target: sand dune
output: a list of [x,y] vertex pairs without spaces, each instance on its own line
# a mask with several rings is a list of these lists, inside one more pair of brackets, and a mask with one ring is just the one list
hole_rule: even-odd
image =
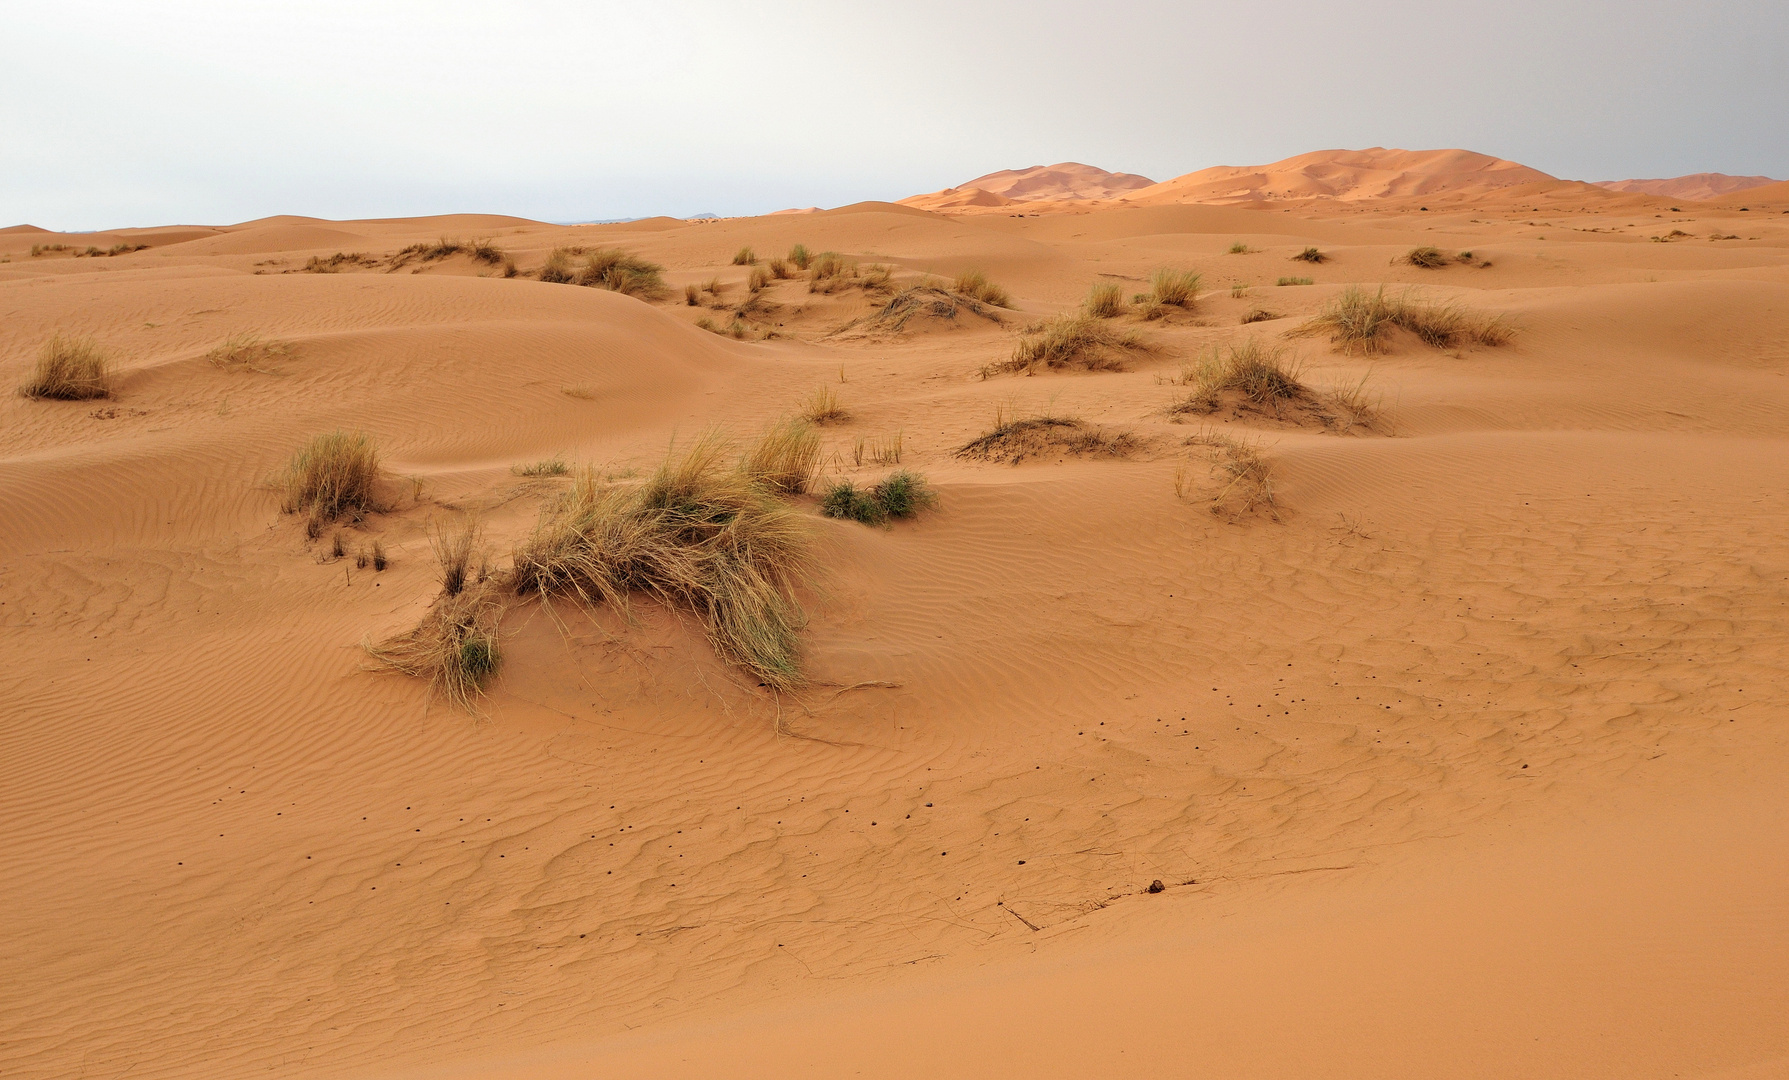
[[1112,172],[1074,162],[1066,162],[1051,166],[1034,166],[1024,169],[999,171],[976,178],[958,186],[901,200],[902,204],[930,210],[976,207],[1004,206],[1016,203],[1115,199],[1152,185],[1148,178],[1133,174]]
[[[294,218],[65,237],[149,247],[96,258],[43,248],[65,234],[0,231],[0,377],[19,385],[52,334],[89,335],[116,359],[115,396],[86,402],[0,397],[0,906],[0,1074],[23,1078],[910,1075],[1771,1077],[1784,1070],[1784,768],[1789,765],[1789,215],[1764,212],[1772,186],[1689,206],[1556,180],[1482,154],[1369,151],[1166,183],[1068,213],[937,213],[887,202],[760,218],[564,226],[486,215],[371,222]],[[870,485],[891,471],[865,451],[891,445],[940,492],[939,507],[883,529],[820,516],[812,495],[793,499],[822,569],[802,594],[805,689],[775,695],[717,656],[693,615],[640,599],[629,613],[511,599],[481,716],[432,702],[423,681],[375,670],[360,644],[413,626],[441,591],[429,530],[476,514],[498,573],[569,480],[521,468],[557,458],[625,486],[709,428],[747,441],[824,385],[849,415],[821,429],[824,475]],[[383,511],[340,529],[348,559],[282,509],[270,481],[309,436],[364,430],[384,453]],[[1201,355],[1253,341],[1297,359],[1314,400],[1363,379],[1380,417],[1351,427],[1314,421],[1315,405],[1171,413]],[[1508,344],[1434,347],[1399,328],[1370,357],[1294,331],[1354,286],[1509,320]],[[1095,283],[1118,284],[1138,347],[1109,369],[982,377],[1047,317],[1076,310]],[[1124,453],[996,463],[957,455],[999,415],[1072,417],[1135,438]],[[554,251],[617,245],[664,268],[661,300],[537,280]],[[860,329],[910,285],[940,288],[973,269],[1011,293],[998,319],[942,313],[870,334]],[[1257,444],[1271,471],[1276,512],[1212,512],[1230,485],[1213,432]],[[781,258],[795,243],[860,265],[840,282],[751,278],[736,251]],[[1201,272],[1205,292],[1190,308],[1133,303],[1161,267]],[[517,270],[468,257],[392,258],[443,238],[487,238]],[[287,345],[263,365],[228,369],[206,356],[245,332]],[[381,572],[351,558],[376,540],[392,560]],[[1448,253],[1434,270],[1404,258],[1418,245]]]
[[1718,173],[1698,173],[1663,179],[1638,179],[1593,182],[1595,186],[1618,192],[1634,192],[1670,198],[1701,200],[1715,199],[1721,196],[1779,183],[1771,178],[1762,176],[1734,176]]

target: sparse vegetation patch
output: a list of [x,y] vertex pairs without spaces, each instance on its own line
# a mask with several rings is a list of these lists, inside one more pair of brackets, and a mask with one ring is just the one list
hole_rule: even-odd
[[39,399],[72,400],[88,400],[111,397],[110,357],[90,338],[65,336],[56,334],[40,348],[32,376],[18,388],[22,396]]
[[292,355],[293,349],[289,342],[267,339],[256,333],[248,332],[233,336],[207,353],[205,359],[215,366],[228,371],[250,370],[262,373],[273,373],[271,365]]
[[1088,370],[1123,370],[1125,355],[1150,348],[1146,342],[1133,332],[1113,328],[1104,321],[1085,314],[1071,315],[1054,316],[1022,337],[1009,360],[987,366],[982,373],[984,377],[994,374],[1016,372],[1033,374],[1040,368],[1058,369],[1078,367]]
[[1098,282],[1092,286],[1082,306],[1088,315],[1098,318],[1114,318],[1124,314],[1126,307],[1121,286],[1115,282]]
[[1072,417],[1046,415],[1033,417],[1008,416],[1003,408],[997,411],[993,428],[957,449],[954,455],[964,459],[989,461],[1016,465],[1028,459],[1060,455],[1103,458],[1126,458],[1141,448],[1143,442],[1128,430],[1109,430]]
[[359,521],[377,508],[376,487],[380,473],[379,457],[370,436],[362,432],[338,431],[315,436],[292,458],[279,484],[283,490],[282,510],[287,513],[308,513],[312,536],[319,535],[322,526],[337,520]]
[[966,269],[957,275],[951,289],[958,294],[992,305],[1005,308],[1011,306],[1010,298],[1005,289],[993,282],[980,269]]
[[1406,294],[1399,298],[1388,298],[1383,287],[1370,294],[1356,286],[1350,286],[1315,317],[1300,325],[1293,333],[1307,336],[1325,333],[1341,351],[1372,355],[1384,347],[1384,335],[1394,326],[1404,328],[1434,348],[1452,348],[1467,343],[1495,346],[1505,344],[1513,337],[1514,329],[1506,317],[1473,312],[1453,305],[1424,303]]
[[839,479],[828,486],[821,498],[820,509],[823,516],[857,521],[867,525],[882,525],[891,520],[912,517],[922,510],[935,507],[939,499],[919,474],[902,469],[870,488],[860,488],[851,479]]

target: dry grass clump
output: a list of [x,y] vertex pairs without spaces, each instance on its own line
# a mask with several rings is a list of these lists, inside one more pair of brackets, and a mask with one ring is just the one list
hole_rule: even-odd
[[1273,320],[1279,318],[1279,314],[1260,308],[1252,308],[1240,317],[1240,323],[1244,325]]
[[819,432],[803,418],[785,418],[772,424],[744,456],[739,467],[741,472],[779,495],[794,495],[807,493],[817,474],[821,458],[821,442]]
[[965,310],[996,323],[1002,323],[1003,319],[997,310],[977,300],[936,286],[921,285],[900,290],[883,307],[851,323],[848,327],[893,332],[900,332],[914,318],[933,318],[953,321]]
[[799,243],[792,246],[786,260],[798,270],[805,271],[809,269],[812,257],[805,245]]
[[1191,413],[1212,413],[1223,407],[1228,397],[1259,408],[1278,410],[1282,404],[1310,399],[1314,396],[1301,379],[1298,363],[1288,359],[1284,348],[1269,348],[1252,338],[1237,346],[1213,348],[1202,355],[1197,362],[1184,370],[1177,382],[1191,387],[1185,396],[1171,404],[1168,411],[1176,417]]
[[[429,678],[431,692],[439,693],[451,703],[472,713],[475,701],[500,663],[499,627],[504,609],[502,581],[492,578],[449,592],[445,588],[416,628],[378,643],[363,643],[363,647],[378,661],[406,675]],[[383,549],[375,544],[373,560],[376,569],[383,569]],[[448,577],[448,567],[443,564],[443,579]]]
[[958,458],[998,462],[1016,465],[1027,459],[1059,454],[1086,457],[1125,458],[1142,447],[1142,442],[1129,430],[1111,431],[1072,417],[1054,416],[1021,417],[1007,415],[1004,409],[997,409],[993,429],[958,448],[954,453]]
[[751,246],[743,246],[733,255],[732,265],[754,265],[758,260]]
[[471,241],[453,240],[441,238],[432,244],[426,243],[412,244],[396,252],[389,260],[389,268],[394,271],[414,261],[431,262],[440,260],[456,254],[465,254],[474,261],[494,265],[502,265],[506,259],[505,254],[487,239],[475,239]]
[[783,280],[791,277],[791,270],[788,262],[780,258],[770,259],[768,266],[769,272],[774,279]]
[[1303,277],[1279,277],[1276,282],[1276,286],[1306,286],[1314,284],[1314,279]]
[[311,256],[302,269],[303,273],[339,273],[345,267],[376,267],[380,262],[371,256],[360,252],[350,253],[338,252],[328,257]]
[[1404,257],[1404,261],[1415,267],[1432,269],[1443,267],[1451,261],[1443,252],[1433,246],[1422,246],[1410,250]]
[[908,470],[899,470],[870,488],[859,488],[851,479],[840,479],[830,484],[821,497],[820,510],[823,516],[857,521],[867,525],[882,525],[891,520],[908,518],[937,505],[938,497],[921,475]]
[[661,276],[663,267],[639,258],[618,248],[603,248],[590,253],[575,280],[578,285],[601,288],[642,299],[656,299],[665,293],[665,285]]
[[849,413],[842,406],[835,390],[824,384],[815,389],[804,402],[799,414],[801,418],[812,424],[819,425],[844,421],[849,418]]
[[570,467],[562,458],[558,456],[531,463],[512,465],[511,472],[519,477],[537,478],[563,476],[569,473]]
[[1048,320],[1018,342],[1011,359],[984,367],[982,376],[1008,372],[1035,373],[1039,367],[1055,369],[1077,367],[1089,370],[1124,370],[1124,353],[1146,350],[1149,344],[1133,332],[1114,329],[1101,320],[1085,314],[1070,315],[1062,314]]
[[18,388],[22,396],[39,399],[72,400],[87,400],[110,397],[112,392],[109,356],[91,338],[71,337],[56,334],[40,348],[32,376]]
[[1204,445],[1210,449],[1211,469],[1222,485],[1210,500],[1210,512],[1238,518],[1258,508],[1263,509],[1277,521],[1282,519],[1275,498],[1273,469],[1256,444],[1217,432],[1207,432],[1189,438],[1189,444]]
[[482,532],[475,520],[468,519],[455,529],[438,522],[431,527],[431,546],[440,569],[440,578],[444,594],[448,596],[458,596],[470,585],[481,583],[490,577],[487,552],[482,542]]
[[292,345],[283,341],[266,339],[257,333],[247,332],[232,336],[206,354],[205,359],[215,366],[227,370],[250,370],[263,373],[272,373],[271,364],[292,355]]
[[69,245],[60,243],[39,245],[34,243],[30,250],[30,257],[37,257],[44,254],[60,252],[70,250]]
[[855,439],[852,453],[854,465],[861,467],[866,461],[874,465],[885,466],[901,463],[904,447],[904,434],[898,431],[892,435],[874,438],[859,436]]
[[1098,318],[1114,318],[1123,314],[1126,309],[1121,286],[1115,282],[1098,282],[1092,286],[1082,308],[1088,315]]
[[687,306],[700,306],[702,294],[702,290],[700,286],[694,283],[684,285],[684,298]]
[[1309,246],[1291,257],[1293,261],[1302,261],[1319,264],[1327,260],[1329,258],[1315,246]]
[[966,269],[957,275],[950,290],[970,298],[999,307],[1007,308],[1011,307],[1010,297],[1006,290],[989,279],[980,269]]
[[748,291],[756,293],[767,287],[772,277],[766,268],[754,265],[749,273],[747,283]]
[[1196,302],[1202,278],[1202,274],[1192,271],[1179,271],[1168,268],[1161,268],[1152,275],[1150,292],[1146,296],[1148,302],[1155,305],[1191,308]]
[[793,591],[812,569],[808,530],[799,515],[752,475],[727,465],[728,447],[723,439],[709,434],[681,454],[670,457],[643,485],[606,485],[591,469],[578,473],[569,492],[545,509],[533,535],[516,551],[512,585],[517,595],[569,596],[591,607],[604,602],[625,609],[632,592],[643,592],[670,606],[694,609],[718,653],[778,690],[801,685],[797,631],[804,618]]
[[1408,294],[1397,299],[1386,297],[1383,286],[1371,295],[1356,286],[1350,286],[1315,317],[1300,325],[1293,333],[1306,336],[1327,332],[1332,343],[1348,354],[1357,349],[1369,356],[1383,347],[1383,336],[1394,326],[1408,330],[1429,345],[1448,349],[1468,342],[1491,346],[1506,344],[1513,336],[1515,330],[1506,317],[1473,312],[1449,304],[1430,304],[1412,299]]
[[823,252],[810,257],[807,271],[810,292],[828,294],[851,287],[859,287],[869,290],[887,287],[892,273],[886,265],[872,265],[866,269],[834,252]]
[[1232,244],[1228,249],[1227,253],[1232,254],[1245,254],[1250,253],[1254,250],[1248,247],[1245,243],[1238,241]]
[[578,252],[574,249],[563,247],[556,247],[549,254],[543,265],[536,275],[539,281],[547,283],[570,283],[575,279],[572,259]]
[[724,324],[718,324],[713,320],[705,317],[697,320],[696,326],[711,333],[737,340],[755,340],[758,336],[754,328],[739,315],[735,314],[730,321]]
[[376,487],[380,471],[379,458],[370,436],[361,432],[338,431],[315,436],[293,456],[279,484],[283,490],[282,509],[285,513],[309,512],[308,530],[314,538],[327,523],[343,519],[358,521],[377,508]]

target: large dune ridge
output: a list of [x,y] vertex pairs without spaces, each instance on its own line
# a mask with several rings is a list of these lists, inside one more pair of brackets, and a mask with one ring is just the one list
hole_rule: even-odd
[[[335,222],[303,217],[83,234],[0,230],[0,379],[21,385],[53,335],[88,336],[115,361],[109,399],[0,398],[0,911],[0,1076],[21,1077],[1090,1076],[1683,1078],[1749,1080],[1789,1075],[1789,812],[1789,219],[1765,187],[1696,204],[1560,181],[1485,155],[1366,151],[1168,182],[1063,212],[939,212],[878,201],[801,215],[560,227],[496,214]],[[823,475],[875,484],[892,438],[939,505],[885,528],[820,517],[814,495],[792,498],[819,568],[801,592],[803,687],[775,693],[718,656],[692,613],[636,596],[628,611],[506,598],[499,670],[471,713],[376,665],[361,645],[414,627],[441,592],[432,531],[476,517],[496,575],[571,480],[529,465],[560,460],[622,490],[709,430],[745,445],[824,386],[848,415],[821,428]],[[379,512],[310,537],[274,482],[312,435],[364,431],[383,455]],[[1452,307],[1510,328],[1506,343],[1433,345],[1395,328],[1368,354],[1300,329],[1356,287],[1427,312]],[[1022,339],[1107,283],[1127,308],[1110,324],[1140,341],[1098,365],[1000,373]],[[1178,412],[1201,359],[1255,344],[1295,362],[1309,398]],[[1054,447],[1015,466],[957,454],[1001,417],[1072,419],[1130,439],[1105,457]],[[615,247],[664,267],[658,300],[539,279],[555,250]],[[1221,436],[1255,446],[1271,472],[1272,507],[1237,510]],[[749,280],[797,244],[859,264],[858,278]],[[1191,308],[1135,301],[1164,267],[1204,277]],[[1010,308],[932,301],[970,270],[1006,289]],[[213,349],[248,334],[281,346],[251,364],[213,363]],[[1332,392],[1360,387],[1378,414],[1341,424]],[[377,540],[387,569],[354,563]]]
[[1615,181],[1593,181],[1595,186],[1618,192],[1634,192],[1664,197],[1697,200],[1710,200],[1780,182],[1765,176],[1733,176],[1719,173],[1705,172],[1670,178],[1654,179],[1634,179]]

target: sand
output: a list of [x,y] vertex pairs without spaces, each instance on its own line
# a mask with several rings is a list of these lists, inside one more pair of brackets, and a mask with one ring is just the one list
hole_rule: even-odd
[[[9,1077],[1031,1076],[1757,1078],[1789,1075],[1789,820],[1780,777],[1789,761],[1789,221],[1764,187],[1699,203],[1534,179],[1471,159],[1474,182],[1369,179],[1389,194],[1203,205],[1074,199],[950,215],[886,203],[752,219],[563,227],[498,216],[342,222],[296,218],[85,235],[0,231],[0,377],[18,384],[52,332],[90,334],[119,358],[118,395],[107,402],[0,402],[0,823],[0,1073]],[[358,644],[411,626],[436,593],[429,523],[477,511],[502,560],[564,481],[511,471],[546,457],[639,471],[711,425],[747,437],[825,383],[852,413],[826,432],[829,471],[873,481],[887,468],[851,465],[855,440],[893,436],[942,495],[940,508],[885,530],[812,517],[823,573],[805,597],[808,690],[776,699],[718,660],[690,619],[640,602],[632,617],[518,605],[505,622],[505,664],[478,717],[430,701],[421,682],[372,670]],[[1015,297],[1005,320],[925,318],[896,333],[841,332],[881,300],[781,281],[743,315],[749,341],[708,333],[746,299],[740,246],[769,257],[796,243],[894,267],[898,282],[980,268]],[[1383,419],[1345,432],[1242,412],[1171,423],[1172,377],[1204,348],[1253,337],[1294,350],[1319,388],[1367,376]],[[1199,269],[1208,291],[1192,312],[1131,325],[1153,345],[1116,372],[977,377],[1035,319],[1074,308],[1096,280],[1139,291],[1158,266]],[[380,538],[394,560],[382,574],[334,558],[280,507],[267,482],[306,437],[341,427],[371,432],[387,458],[390,510],[345,533],[351,549]],[[1403,335],[1370,359],[1286,333],[1356,281],[1509,317],[1512,343],[1439,351]],[[999,409],[1077,416],[1139,437],[1131,457],[986,464],[953,456]],[[658,303],[527,278],[554,245],[619,245],[664,265],[674,295]],[[1212,514],[1206,427],[1257,440],[1276,471],[1279,516]],[[489,237],[522,272],[454,258],[304,274],[311,256],[389,253],[441,237]],[[244,331],[292,344],[263,370],[219,370],[204,353]],[[1418,244],[1475,256],[1431,271],[1397,261]],[[720,277],[722,308],[684,305],[681,286]],[[29,252],[53,244],[151,246],[111,257]]]

